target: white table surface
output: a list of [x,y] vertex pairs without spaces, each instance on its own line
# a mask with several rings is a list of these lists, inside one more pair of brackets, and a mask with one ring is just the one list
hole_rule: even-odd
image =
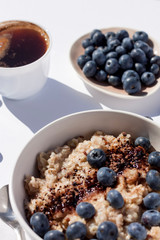
[[[122,103],[115,107],[112,103],[111,99],[89,89],[83,83],[73,70],[69,61],[69,51],[73,42],[82,35],[96,28],[105,28],[114,26],[127,27],[143,30],[150,34],[154,38],[160,41],[160,31],[159,27],[160,19],[160,0],[78,0],[24,0],[1,0],[0,9],[0,21],[15,19],[20,19],[32,21],[40,24],[48,29],[52,36],[53,45],[51,52],[51,62],[48,80],[44,88],[35,96],[26,100],[15,101],[0,97],[0,187],[9,183],[12,170],[15,162],[21,150],[32,136],[43,126],[58,118],[68,114],[84,110],[95,109],[105,109],[116,108],[124,110],[128,110],[133,109],[133,111],[143,115],[147,115],[153,117],[154,121],[160,122],[160,103],[158,95],[156,109],[149,108],[149,106],[144,104],[144,111],[140,112],[137,110],[137,106],[132,107],[126,104],[126,108]],[[0,220],[0,239],[12,240],[16,239],[15,235],[12,229],[10,228]]]

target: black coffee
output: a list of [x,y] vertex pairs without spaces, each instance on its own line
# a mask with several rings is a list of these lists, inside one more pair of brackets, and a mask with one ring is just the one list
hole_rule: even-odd
[[46,51],[48,47],[48,41],[47,34],[42,30],[40,30],[40,28],[24,26],[20,26],[16,25],[18,26],[12,26],[5,28],[7,29],[0,30],[0,66],[3,67],[16,67],[25,65],[33,62],[40,58]]

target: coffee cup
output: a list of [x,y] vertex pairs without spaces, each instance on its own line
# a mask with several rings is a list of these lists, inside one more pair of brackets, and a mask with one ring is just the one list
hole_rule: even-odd
[[14,20],[12,21],[7,21],[0,23],[0,93],[1,95],[10,99],[24,99],[29,97],[35,94],[41,90],[46,83],[49,67],[51,44],[51,37],[47,30],[37,24],[26,21]]

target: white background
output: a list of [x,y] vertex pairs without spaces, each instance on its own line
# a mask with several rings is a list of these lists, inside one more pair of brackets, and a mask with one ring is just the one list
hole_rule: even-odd
[[[73,70],[69,61],[69,54],[70,48],[74,41],[80,37],[96,28],[104,28],[116,26],[132,28],[146,31],[151,36],[158,41],[160,41],[160,0],[78,0],[10,0],[0,1],[0,21],[16,19],[32,21],[41,25],[48,29],[52,36],[52,40],[53,44],[51,52],[51,63],[48,81],[42,91],[35,96],[26,100],[15,101],[0,97],[0,187],[9,183],[12,169],[17,157],[22,149],[29,139],[33,136],[35,132],[48,123],[64,115],[88,109],[114,108],[130,110],[145,115],[152,116],[155,122],[160,122],[160,111],[159,96],[156,100],[155,109],[145,104],[142,112],[138,110],[138,103],[125,103],[114,106],[109,98],[96,92],[93,94],[83,83]],[[12,240],[16,239],[13,230],[11,229],[0,220],[0,239]]]

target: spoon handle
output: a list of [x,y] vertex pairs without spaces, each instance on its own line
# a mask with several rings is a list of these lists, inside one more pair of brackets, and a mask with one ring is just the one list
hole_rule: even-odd
[[14,229],[17,236],[17,240],[26,240],[25,233],[21,226],[20,225],[15,228]]

